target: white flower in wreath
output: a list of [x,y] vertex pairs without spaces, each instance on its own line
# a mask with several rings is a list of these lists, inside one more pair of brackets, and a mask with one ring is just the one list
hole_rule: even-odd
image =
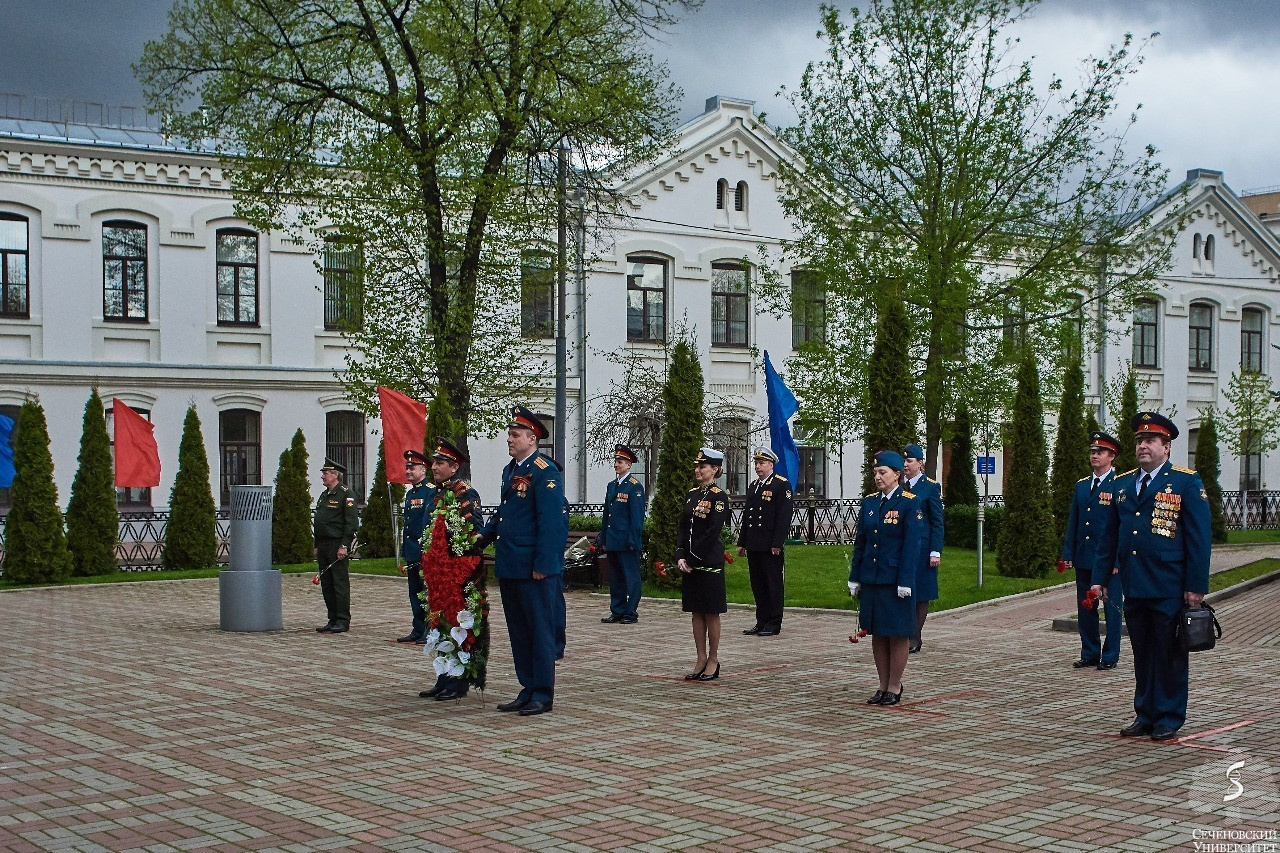
[[436,651],[442,655],[446,655],[454,651],[456,647],[453,642],[446,640],[437,645]]
[[426,658],[431,659],[435,657],[436,653],[434,648],[432,644],[428,643],[423,646],[423,653]]
[[433,668],[437,676],[444,675],[449,671],[450,667],[448,660],[444,657],[436,657],[433,662]]
[[450,634],[455,642],[460,645],[466,641],[468,633],[467,629],[460,626],[451,628]]
[[434,629],[434,627],[426,637],[426,643],[429,648],[433,648],[440,640],[442,635],[439,629]]
[[457,655],[458,660],[464,665],[470,662],[471,657],[471,653],[466,651],[459,651]]
[[466,630],[470,630],[474,627],[475,621],[474,614],[469,611],[464,609],[459,611],[455,617],[459,627]]
[[451,677],[459,677],[465,674],[465,667],[460,663],[454,663],[448,667],[447,674]]

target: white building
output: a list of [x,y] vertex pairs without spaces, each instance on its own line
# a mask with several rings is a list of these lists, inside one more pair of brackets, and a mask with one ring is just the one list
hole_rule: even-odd
[[[271,482],[279,455],[299,426],[307,436],[314,469],[324,454],[346,463],[358,490],[366,489],[377,454],[379,423],[365,420],[345,398],[337,375],[347,349],[338,328],[345,315],[342,245],[329,243],[319,266],[308,244],[254,231],[234,216],[229,185],[214,157],[175,147],[154,131],[0,117],[0,247],[4,272],[0,324],[0,413],[13,414],[29,392],[38,394],[48,414],[59,497],[65,504],[75,470],[83,409],[91,386],[145,413],[154,421],[164,469],[158,489],[122,496],[122,507],[165,509],[177,466],[177,450],[185,408],[194,402],[201,418],[216,491],[238,482]],[[778,200],[777,166],[790,150],[755,118],[750,101],[712,97],[705,113],[680,129],[676,153],[626,183],[632,218],[591,253],[584,298],[575,286],[569,294],[571,362],[566,463],[566,487],[571,501],[599,502],[612,469],[583,453],[582,401],[622,379],[622,369],[602,355],[623,350],[660,365],[664,339],[682,323],[696,333],[708,391],[725,405],[717,442],[728,450],[730,489],[740,491],[750,470],[747,429],[765,415],[760,351],[768,350],[783,374],[795,341],[816,332],[813,323],[763,311],[753,296],[754,267],[741,263],[793,233]],[[1088,373],[1092,395],[1136,353],[1149,405],[1176,406],[1188,439],[1175,449],[1174,462],[1182,464],[1205,406],[1222,403],[1222,390],[1242,359],[1270,373],[1279,320],[1280,240],[1216,172],[1196,170],[1178,204],[1190,206],[1189,223],[1179,239],[1173,268],[1136,317],[1111,317],[1121,332],[1139,332],[1089,358]],[[858,496],[859,465],[847,465],[842,489],[832,452],[806,447],[800,487],[826,497]],[[492,502],[506,451],[501,439],[472,439],[474,478],[482,496]],[[1230,491],[1241,481],[1237,461],[1223,451],[1223,486]],[[1260,486],[1278,459],[1274,454],[1249,468]],[[850,459],[860,458],[856,440],[843,449]],[[546,300],[526,312],[535,318],[551,304]],[[550,397],[529,403],[551,413]]]

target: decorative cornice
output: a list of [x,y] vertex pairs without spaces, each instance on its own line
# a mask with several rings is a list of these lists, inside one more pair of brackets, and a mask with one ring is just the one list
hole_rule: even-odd
[[227,193],[231,192],[231,181],[216,159],[207,158],[206,162],[169,161],[158,159],[138,159],[107,157],[96,153],[54,153],[12,148],[0,148],[0,172],[10,176],[62,181],[84,181],[89,186],[105,181],[114,185],[125,186],[180,188]]

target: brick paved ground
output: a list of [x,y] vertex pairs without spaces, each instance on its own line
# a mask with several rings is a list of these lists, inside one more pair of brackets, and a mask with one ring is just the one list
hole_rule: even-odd
[[[324,608],[307,575],[285,578],[285,632],[236,636],[219,632],[216,580],[19,591],[0,594],[5,629],[0,636],[0,842],[2,850],[329,850],[677,849],[1192,850],[1194,829],[1276,828],[1280,806],[1274,766],[1280,762],[1280,653],[1275,634],[1280,598],[1272,586],[1234,601],[1220,613],[1266,608],[1273,633],[1248,642],[1231,634],[1217,650],[1194,657],[1191,715],[1181,744],[1120,740],[1113,733],[1130,719],[1131,669],[1073,671],[1073,637],[969,615],[930,621],[924,653],[912,657],[900,709],[869,708],[861,702],[875,688],[870,643],[850,644],[851,617],[833,612],[792,613],[777,639],[744,638],[749,612],[735,609],[726,617],[722,679],[692,686],[678,678],[692,662],[689,620],[670,602],[645,602],[639,626],[600,625],[606,599],[584,593],[570,594],[570,646],[551,715],[522,719],[492,709],[516,693],[505,632],[498,628],[489,695],[449,704],[418,700],[415,692],[429,682],[420,650],[387,642],[405,628],[407,606],[402,579],[354,577],[355,625],[351,634],[323,638],[312,631]],[[1228,767],[1239,761],[1243,795],[1226,805]]]

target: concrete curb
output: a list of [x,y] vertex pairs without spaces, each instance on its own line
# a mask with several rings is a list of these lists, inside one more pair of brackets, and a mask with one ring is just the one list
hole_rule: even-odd
[[[1218,604],[1258,587],[1280,580],[1280,569],[1260,576],[1246,580],[1234,585],[1212,593],[1206,596],[1205,601],[1211,605]],[[1052,622],[1052,630],[1067,633],[1076,633],[1078,629],[1078,621],[1075,616],[1057,617]],[[1127,636],[1127,625],[1123,633]]]

